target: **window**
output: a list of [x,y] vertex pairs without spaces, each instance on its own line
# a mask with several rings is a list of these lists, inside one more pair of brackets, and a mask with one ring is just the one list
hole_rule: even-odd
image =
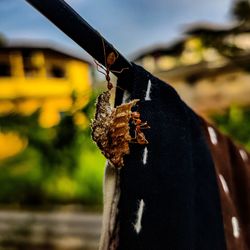
[[6,62],[0,62],[0,77],[7,77],[11,76],[11,71],[10,64]]
[[65,76],[65,71],[62,67],[55,65],[53,65],[50,69],[49,75],[52,77],[57,78],[64,78]]
[[25,49],[22,53],[23,57],[23,63],[25,75],[27,77],[37,77],[39,73],[39,69],[38,67],[34,65],[32,58],[33,57],[33,53],[30,51],[26,51]]

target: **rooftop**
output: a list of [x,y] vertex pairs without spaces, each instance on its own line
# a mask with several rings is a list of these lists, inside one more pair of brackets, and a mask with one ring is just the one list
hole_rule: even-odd
[[11,51],[15,50],[28,51],[35,51],[40,50],[44,51],[69,58],[71,58],[82,61],[89,64],[92,64],[90,59],[87,59],[84,50],[82,54],[77,53],[69,50],[69,49],[61,47],[56,44],[50,42],[32,41],[16,41],[14,42],[8,42],[2,46],[0,46],[0,51]]

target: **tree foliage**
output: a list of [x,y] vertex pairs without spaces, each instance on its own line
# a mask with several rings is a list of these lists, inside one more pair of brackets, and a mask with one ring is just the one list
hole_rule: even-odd
[[0,47],[5,45],[6,41],[6,40],[3,34],[0,33]]
[[[105,160],[91,139],[90,130],[89,125],[82,127],[75,124],[73,114],[70,112],[61,113],[61,122],[56,126],[49,128],[44,128],[40,126],[38,121],[39,111],[38,111],[29,116],[23,116],[19,114],[11,114],[0,117],[1,132],[14,131],[18,133],[22,138],[27,138],[28,146],[24,151],[13,157],[0,161],[0,179],[1,183],[0,196],[0,203],[19,203],[28,205],[32,204],[63,203],[74,202],[88,204],[101,204],[102,200],[102,182],[103,168]],[[98,92],[93,94],[89,103],[81,112],[87,116],[89,120],[93,117],[94,103]]]
[[247,0],[239,0],[234,2],[236,3],[234,4],[232,9],[231,12],[232,17],[238,21],[239,22],[245,25],[248,24],[249,26],[250,22],[250,2]]
[[228,135],[233,139],[239,144],[245,146],[249,151],[250,149],[250,125],[249,127],[250,121],[250,109],[246,107],[244,108],[236,106],[232,106],[223,114],[218,115],[214,115],[212,118],[216,124],[219,129],[223,132]]

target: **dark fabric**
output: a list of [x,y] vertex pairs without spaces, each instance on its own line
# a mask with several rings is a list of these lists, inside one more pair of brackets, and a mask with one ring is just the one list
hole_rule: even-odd
[[[125,157],[125,165],[121,170],[120,180],[121,194],[119,205],[119,250],[131,250],[135,249],[154,250],[162,249],[171,250],[222,250],[226,249],[219,193],[213,161],[203,133],[202,125],[200,119],[190,108],[186,106],[172,87],[156,78],[138,66],[134,65],[134,76],[130,79],[122,78],[118,79],[118,86],[126,86],[126,81],[132,81],[132,88],[130,99],[140,98],[138,108],[143,120],[148,122],[151,128],[144,131],[149,143],[148,145],[131,144],[131,153]],[[141,229],[138,234],[134,227],[140,200],[145,202],[141,222]],[[116,104],[121,104],[124,92],[117,87]],[[151,81],[150,100],[145,100],[146,93],[149,79]],[[143,155],[146,146],[148,151],[147,162],[143,162]]]
[[[220,192],[220,196],[224,225],[224,229],[227,246],[227,250],[244,250],[249,249],[250,243],[250,160],[249,162],[250,157],[244,148],[235,145],[230,138],[222,134],[210,124],[204,121],[203,122],[204,133],[215,165]],[[214,143],[211,141],[208,128],[212,129],[214,133],[215,139]]]

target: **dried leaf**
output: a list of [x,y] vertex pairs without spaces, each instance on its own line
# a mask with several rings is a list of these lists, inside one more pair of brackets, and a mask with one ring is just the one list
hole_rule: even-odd
[[[92,137],[104,155],[115,167],[120,168],[124,165],[123,159],[124,155],[129,154],[130,150],[129,147],[129,143],[133,140],[129,132],[130,128],[129,124],[131,119],[132,108],[140,99],[136,99],[129,102],[116,107],[117,108],[111,108],[110,103],[110,91],[103,92],[98,98],[96,105],[96,111],[95,118],[92,122],[91,126],[92,130]],[[145,140],[144,141],[136,139],[136,143],[144,144],[148,142],[147,141],[144,136],[142,132],[139,133],[143,136]]]

